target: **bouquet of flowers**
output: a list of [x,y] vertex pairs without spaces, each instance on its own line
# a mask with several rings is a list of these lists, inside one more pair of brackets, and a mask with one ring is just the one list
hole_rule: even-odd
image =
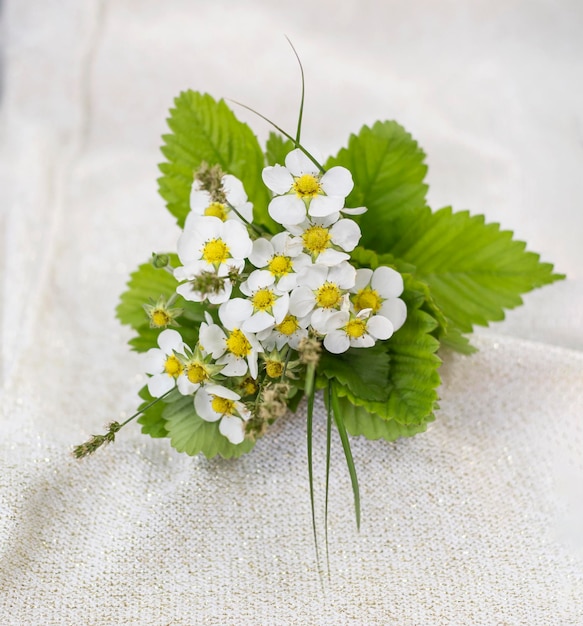
[[307,402],[307,432],[311,487],[312,422],[315,392],[323,389],[329,442],[333,423],[339,433],[352,481],[359,522],[358,486],[348,435],[389,440],[421,433],[436,416],[441,346],[466,353],[474,351],[467,337],[474,325],[504,318],[504,310],[521,304],[520,294],[562,278],[508,232],[467,211],[455,212],[448,207],[433,212],[426,203],[424,152],[397,122],[387,121],[364,127],[336,155],[324,160],[300,140],[302,104],[295,138],[276,126],[263,150],[249,127],[237,119],[225,102],[190,90],[177,96],[168,123],[171,132],[163,137],[160,192],[182,230],[175,250],[157,253],[132,274],[117,310],[118,318],[133,329],[132,349],[145,353],[144,370],[148,377],[137,413],[123,423],[113,422],[104,433],[75,448],[75,455],[82,458],[113,438],[123,425],[137,417],[144,434],[167,438],[178,452],[230,458],[249,452],[277,419],[289,419],[304,397]]

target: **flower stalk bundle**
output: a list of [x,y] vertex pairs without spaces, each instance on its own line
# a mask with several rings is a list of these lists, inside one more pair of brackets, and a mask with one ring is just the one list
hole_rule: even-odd
[[139,394],[143,401],[135,415],[75,449],[76,457],[85,456],[113,439],[122,426],[136,417],[146,435],[167,438],[179,452],[231,458],[249,452],[277,419],[288,419],[306,397],[310,485],[314,394],[323,389],[329,438],[334,423],[341,439],[354,489],[357,523],[360,518],[358,488],[349,435],[389,441],[423,432],[436,415],[441,346],[469,354],[474,350],[467,338],[473,327],[504,318],[504,310],[521,304],[520,294],[562,278],[499,225],[486,223],[483,216],[445,208],[433,212],[426,203],[425,156],[414,139],[395,121],[378,122],[350,137],[346,147],[325,161],[300,142],[302,104],[295,138],[276,127],[263,150],[249,127],[237,119],[225,102],[190,90],[178,95],[168,121],[171,132],[163,137],[160,192],[182,231],[175,250],[156,254],[133,273],[117,310],[118,318],[133,329],[132,349],[145,353],[144,370],[149,379]]

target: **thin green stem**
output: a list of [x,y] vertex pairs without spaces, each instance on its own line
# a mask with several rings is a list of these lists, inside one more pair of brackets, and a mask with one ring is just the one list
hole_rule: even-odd
[[174,387],[163,394],[146,405],[146,406],[139,410],[130,417],[120,424],[119,427],[121,428],[141,414],[143,413],[174,391]]
[[330,580],[329,544],[328,535],[328,513],[329,491],[330,462],[331,456],[331,437],[332,415],[331,399],[332,393],[332,385],[331,381],[328,381],[327,390],[327,396],[326,400],[327,414],[326,441],[326,468],[325,491],[325,536],[326,560],[328,577]]
[[302,145],[297,142],[295,138],[278,126],[268,118],[250,107],[246,105],[234,100],[229,100],[232,102],[246,109],[255,114],[264,120],[271,125],[288,139],[293,142],[295,146],[301,150],[314,164],[318,168],[322,174],[326,171],[324,167],[320,164],[312,154],[305,149]]
[[305,79],[303,67],[299,56],[294,46],[289,37],[285,36],[297,59],[301,74],[301,97],[297,129],[295,142],[298,146],[300,143],[300,139],[302,122],[304,105],[305,93]]
[[307,409],[307,444],[308,466],[310,496],[312,523],[317,566],[320,570],[320,562],[316,526],[314,491],[313,462],[313,419],[315,388],[314,384],[315,368],[311,364],[307,369],[306,376],[306,382],[305,386],[308,406]]

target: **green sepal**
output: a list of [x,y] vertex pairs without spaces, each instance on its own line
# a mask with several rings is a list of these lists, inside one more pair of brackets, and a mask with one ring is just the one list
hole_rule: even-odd
[[287,154],[292,151],[295,147],[294,143],[290,140],[283,137],[283,136],[272,131],[270,132],[266,143],[265,158],[266,164],[272,166],[278,164],[283,165]]
[[[116,315],[121,322],[133,328],[138,335],[129,340],[129,344],[136,352],[144,352],[153,347],[157,347],[157,338],[164,328],[152,328],[148,317],[144,309],[143,305],[162,296],[169,298],[173,295],[179,283],[166,269],[157,269],[150,263],[143,263],[130,276],[126,291],[121,294],[119,303],[116,309]],[[181,325],[177,329],[186,344],[193,347],[198,339],[198,323],[204,320],[204,307],[199,303],[187,301],[180,296],[174,301],[174,306],[182,309],[182,314],[175,320]],[[170,255],[172,264],[178,265],[178,257],[174,254]],[[196,326],[191,323],[196,322]]]
[[190,210],[190,195],[195,172],[204,161],[210,166],[219,165],[225,173],[234,175],[241,180],[249,199],[253,203],[254,223],[263,225],[274,233],[275,224],[266,212],[270,194],[262,181],[261,173],[264,166],[264,156],[256,137],[247,124],[239,121],[223,100],[216,101],[209,95],[188,90],[181,93],[175,100],[167,122],[172,133],[163,135],[164,144],[161,149],[167,161],[158,166],[163,175],[158,179],[159,192],[166,202],[168,210],[176,217],[179,226],[183,227],[186,217]]
[[209,459],[218,455],[224,458],[236,458],[250,451],[256,443],[250,439],[246,439],[240,444],[232,444],[219,431],[219,422],[208,422],[199,417],[195,410],[192,396],[185,396],[170,404],[166,405],[162,415],[165,421],[171,445],[178,451],[194,456],[201,452]]
[[329,159],[326,165],[327,169],[338,165],[346,167],[352,173],[354,188],[346,201],[346,206],[351,207],[365,206],[369,210],[362,215],[354,217],[360,225],[362,232],[361,245],[381,253],[392,251],[390,246],[385,246],[385,235],[395,217],[406,214],[411,210],[425,205],[427,185],[423,182],[428,168],[424,162],[425,154],[414,139],[404,128],[394,121],[375,122],[372,127],[364,126],[358,134],[350,136],[347,148],[341,149],[337,156]]

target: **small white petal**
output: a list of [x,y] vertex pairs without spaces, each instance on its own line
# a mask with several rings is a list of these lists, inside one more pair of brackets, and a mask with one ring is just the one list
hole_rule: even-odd
[[346,312],[329,309],[316,308],[313,312],[311,318],[311,326],[320,334],[325,335],[346,325],[349,319],[349,314]]
[[225,243],[228,245],[231,256],[237,259],[242,259],[246,258],[251,254],[253,245],[246,228],[241,222],[231,220],[224,223],[223,236]]
[[319,195],[311,199],[309,207],[308,214],[313,217],[325,217],[337,213],[342,209],[344,202],[343,198],[336,196],[323,196]]
[[380,266],[374,272],[371,285],[373,289],[377,290],[381,296],[385,298],[394,297],[398,297],[402,292],[404,287],[402,275],[394,269],[384,266]]
[[253,306],[251,302],[242,298],[234,298],[221,305],[219,309],[219,317],[222,323],[227,329],[232,330],[240,327],[243,321],[250,317],[253,313]]
[[350,342],[347,335],[343,331],[335,330],[326,335],[323,343],[325,348],[330,352],[336,354],[342,353],[346,351],[350,346]]
[[272,199],[268,207],[268,211],[273,220],[280,224],[289,224],[291,225],[298,224],[304,220],[306,216],[306,208],[304,202],[296,196],[292,195],[278,196]]
[[224,288],[216,292],[211,293],[207,295],[208,299],[211,304],[221,304],[229,300],[230,296],[232,292],[232,284],[230,280],[226,280],[224,284]]
[[[208,191],[199,189],[193,184],[190,197],[190,207],[193,215],[203,215],[205,210],[212,202],[211,196]],[[185,226],[186,228],[186,221]]]
[[327,280],[328,274],[328,267],[321,264],[316,264],[312,265],[306,265],[298,274],[298,283],[301,287],[305,286],[311,289],[316,289],[322,285]]
[[324,174],[321,180],[322,187],[325,193],[330,196],[340,196],[344,199],[351,192],[354,186],[352,176],[349,170],[341,166],[334,166]]
[[341,219],[333,225],[329,232],[333,243],[348,252],[352,251],[357,246],[361,236],[361,230],[354,220],[348,219]]
[[222,177],[222,182],[223,190],[226,196],[227,201],[234,207],[238,207],[247,201],[247,193],[246,195],[242,182],[233,175],[227,174]]
[[193,383],[188,379],[186,375],[180,375],[177,380],[177,385],[179,392],[183,395],[192,395],[200,387],[200,383]]
[[157,374],[149,379],[147,384],[149,393],[154,397],[159,397],[163,395],[169,391],[174,387],[175,382],[174,378],[165,373],[160,373],[162,374]]
[[194,405],[196,413],[204,420],[210,422],[215,422],[221,419],[221,415],[212,409],[212,399],[205,389],[201,387],[196,394],[194,398]]
[[262,174],[263,181],[268,188],[275,193],[280,195],[289,192],[293,184],[293,177],[287,169],[281,165],[276,165],[274,166],[269,166],[263,169]]
[[315,306],[315,298],[312,290],[307,287],[300,286],[293,291],[290,296],[289,311],[292,315],[299,317],[303,317],[309,314]]
[[357,348],[366,348],[371,347],[375,344],[375,340],[369,334],[364,334],[363,336],[356,338],[350,338],[350,346]]
[[241,396],[232,390],[225,387],[221,385],[213,384],[207,384],[204,389],[210,394],[222,397],[223,398],[233,400],[239,400]]
[[393,334],[393,325],[389,319],[381,315],[374,315],[367,321],[367,330],[375,339],[386,340]]
[[152,348],[147,351],[145,357],[145,364],[144,371],[149,374],[158,374],[164,371],[164,366],[166,358],[166,354],[161,350],[157,348]]
[[306,173],[315,175],[319,174],[319,169],[312,161],[300,148],[292,150],[292,151],[286,155],[285,162],[286,167],[294,176],[299,177]]
[[349,208],[344,207],[346,208],[341,209],[343,214],[352,215],[358,215],[363,214],[369,210],[365,207]]
[[164,353],[168,355],[172,354],[175,351],[180,353],[184,353],[184,344],[181,336],[179,332],[171,329],[163,330],[158,337],[158,344]]
[[331,267],[349,259],[350,255],[344,252],[343,252],[329,248],[323,251],[316,259],[316,263],[330,267]]
[[264,238],[258,238],[253,243],[252,253],[249,256],[249,260],[256,268],[261,268],[266,266],[274,253],[274,246],[271,242]]
[[241,328],[245,332],[256,333],[272,326],[275,322],[274,317],[265,311],[259,311],[244,321]]
[[405,322],[407,315],[407,310],[405,302],[398,298],[387,298],[382,304],[378,313],[383,316],[388,318],[391,322],[394,328],[394,331],[398,330]]
[[253,293],[260,289],[266,288],[272,286],[276,278],[267,270],[254,270],[249,276],[246,282],[247,284],[247,288]]
[[349,263],[343,260],[343,262],[329,269],[328,280],[338,285],[342,289],[351,289],[354,285],[356,277],[356,269]]
[[363,289],[369,285],[372,277],[373,273],[372,269],[368,268],[360,268],[362,269],[357,269],[356,274],[355,284],[353,289],[350,290],[355,293]]
[[285,293],[279,297],[278,297],[272,308],[273,316],[275,319],[275,323],[277,324],[281,323],[287,314],[289,309],[289,293]]
[[236,376],[241,376],[245,375],[248,369],[247,362],[243,359],[235,357],[233,354],[229,353],[217,360],[217,364],[226,366],[221,370],[221,374],[229,377]]
[[220,433],[228,439],[231,443],[236,445],[242,443],[244,440],[244,421],[238,417],[224,415],[220,422],[219,427]]
[[199,343],[204,346],[205,351],[209,354],[211,354],[213,359],[216,359],[224,353],[226,349],[226,336],[223,330],[218,325],[214,324],[206,326],[201,323],[199,335]]

